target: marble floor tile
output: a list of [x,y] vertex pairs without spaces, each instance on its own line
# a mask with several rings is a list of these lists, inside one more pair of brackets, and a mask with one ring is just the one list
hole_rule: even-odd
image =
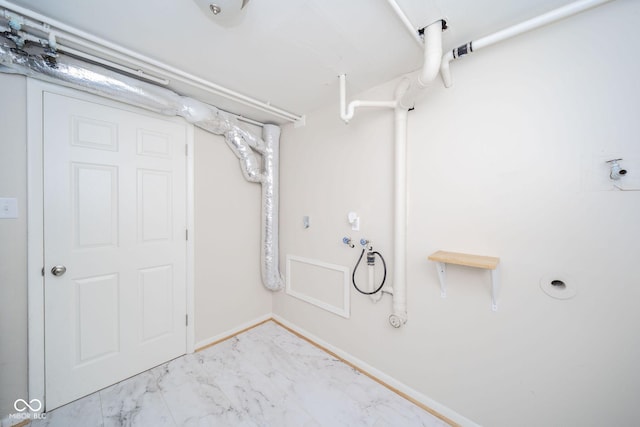
[[51,411],[47,413],[45,419],[41,419],[33,420],[30,425],[34,427],[76,427],[74,426],[98,427],[103,425],[103,421],[101,405],[99,393],[97,392],[87,396]]
[[147,426],[162,427],[176,425],[162,396],[155,377],[149,370],[100,391],[104,427],[143,427]]
[[[279,387],[267,376],[257,369],[249,358],[245,357],[250,354],[257,354],[261,348],[245,338],[235,337],[212,348],[211,351],[200,354],[202,368],[221,388],[235,407],[241,408],[251,420],[262,426],[292,426],[317,425],[310,415],[300,406],[293,395],[287,393]],[[263,353],[263,357],[269,356]]]
[[195,355],[187,355],[150,370],[156,377],[159,389],[175,421],[178,426],[242,426],[251,427],[257,425],[249,420],[245,412],[233,406],[227,397],[200,366],[201,358]]
[[168,426],[191,427],[321,427],[397,427],[443,427],[447,424],[324,351],[304,340],[273,322],[266,323],[200,352],[178,358],[48,413],[46,419],[33,421],[31,426],[64,427],[161,427]]
[[[277,346],[282,350],[270,349],[276,359],[277,366],[274,370],[276,376],[288,372],[288,379],[292,387],[289,392],[294,393],[304,400],[304,407],[321,421],[323,425],[391,425],[414,426],[447,426],[444,422],[327,353],[277,325],[266,324],[265,327],[255,328],[246,334],[254,341]],[[338,421],[334,419],[333,414],[340,414]],[[326,406],[331,406],[333,410],[325,411]],[[333,392],[326,394],[327,389]]]

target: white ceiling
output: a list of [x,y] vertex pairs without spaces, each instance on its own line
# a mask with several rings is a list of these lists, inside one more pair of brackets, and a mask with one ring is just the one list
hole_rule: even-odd
[[[220,26],[207,17],[193,0],[49,0],[12,0],[17,4],[208,80],[300,115],[337,100],[337,76],[345,72],[348,76],[348,91],[354,94],[421,67],[421,50],[385,0],[250,0],[242,21],[236,26],[228,28]],[[397,0],[415,27],[423,27],[443,17],[447,20],[449,28],[443,35],[446,50],[571,2],[570,0]],[[252,110],[172,81],[170,87],[183,94],[193,96],[222,108],[262,121],[282,122],[264,113]]]

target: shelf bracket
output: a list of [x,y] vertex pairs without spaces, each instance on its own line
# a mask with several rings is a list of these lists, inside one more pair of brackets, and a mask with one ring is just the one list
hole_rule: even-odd
[[442,251],[437,251],[429,256],[428,259],[435,262],[440,284],[441,297],[446,299],[446,264],[452,264],[490,270],[491,278],[491,295],[492,311],[497,311],[497,301],[500,288],[500,279],[499,258],[493,257]]

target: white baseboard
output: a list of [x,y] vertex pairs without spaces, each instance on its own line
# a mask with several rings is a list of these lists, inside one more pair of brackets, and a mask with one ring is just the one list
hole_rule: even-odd
[[203,340],[199,341],[195,343],[195,350],[197,350],[238,334],[243,331],[273,318],[273,314],[269,313],[244,323],[233,328],[216,335]]
[[474,422],[443,405],[423,394],[413,389],[374,367],[329,343],[275,314],[271,314],[273,319],[317,344],[334,353],[341,358],[350,363],[360,370],[378,379],[384,383],[428,407],[454,422],[465,427],[480,427],[480,425]]

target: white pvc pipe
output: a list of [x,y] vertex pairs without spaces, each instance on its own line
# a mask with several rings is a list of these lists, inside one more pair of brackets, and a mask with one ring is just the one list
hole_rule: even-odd
[[394,264],[393,287],[393,311],[389,319],[392,326],[398,328],[407,322],[406,270],[406,244],[407,200],[407,179],[406,175],[407,157],[406,147],[407,143],[407,132],[408,110],[401,108],[395,108],[395,157],[394,161],[395,167],[394,202]]
[[[370,291],[374,291],[376,289],[375,280],[375,270],[373,266],[369,266],[369,271]],[[386,289],[389,287],[385,284],[381,290],[377,293],[369,296],[372,302],[376,303],[380,301],[381,300]]]
[[[367,270],[368,276],[368,287],[367,291],[372,293],[375,289],[375,269],[374,265],[372,265],[368,264],[368,272]],[[371,297],[375,296],[375,294],[372,294]],[[381,292],[377,293],[381,295]]]
[[425,28],[424,56],[422,72],[418,78],[418,82],[421,87],[425,87],[433,81],[438,74],[443,49],[442,46],[442,35],[443,27],[442,20],[438,20]]
[[[346,107],[346,75],[340,75],[340,116],[347,124],[355,112],[355,108],[365,106],[394,108],[394,149],[395,153],[394,164],[394,254],[393,295],[392,313],[389,317],[390,324],[397,329],[405,324],[408,318],[407,309],[406,253],[407,215],[407,140],[408,110],[412,107],[417,97],[437,76],[442,55],[442,21],[438,21],[425,28],[424,59],[424,66],[419,75],[411,81],[407,78],[403,79],[397,87],[394,96],[395,101],[353,101]],[[374,273],[370,272],[370,280]]]
[[343,121],[348,124],[349,121],[354,117],[356,108],[363,107],[386,108],[394,109],[397,105],[395,101],[373,101],[355,100],[350,102],[348,106],[346,106],[346,75],[342,74],[339,76],[340,88],[340,116]]
[[393,291],[393,312],[389,319],[391,326],[398,328],[405,324],[408,318],[407,309],[406,247],[407,235],[407,138],[408,112],[423,89],[429,86],[438,75],[442,53],[442,21],[438,21],[425,28],[425,44],[423,69],[418,77],[412,80],[404,79],[400,82],[395,92],[395,97],[397,104],[395,111],[395,153],[394,216],[394,268]]
[[599,5],[612,1],[613,0],[580,0],[541,15],[479,39],[473,42],[473,49],[477,50],[523,33],[576,14]]
[[406,109],[412,108],[417,98],[420,94],[437,76],[440,70],[440,64],[442,56],[442,20],[438,20],[425,28],[425,36],[423,58],[423,66],[419,75],[411,82],[411,86],[398,101],[399,107]]
[[159,78],[144,72],[143,70],[130,68],[95,56],[63,45],[56,44],[59,51],[63,52],[104,65],[109,67],[138,77],[165,86],[170,83],[168,79]]
[[[58,40],[63,39],[102,54],[108,55],[116,59],[124,61],[136,66],[150,69],[154,72],[163,74],[191,85],[242,104],[273,115],[280,118],[293,122],[301,120],[302,116],[286,111],[203,79],[118,45],[85,32],[4,0],[0,0],[0,6],[36,21],[40,21],[42,24],[25,19],[23,25],[42,31],[48,35],[56,29],[55,34]],[[2,14],[6,16],[6,11]]]
[[387,0],[388,3],[392,8],[412,37],[416,42],[422,48],[423,44],[423,40],[416,29],[406,15],[399,6],[395,0]]
[[[20,30],[15,32],[17,36],[24,40],[36,43],[42,46],[46,46],[48,44],[51,48],[74,55],[111,68],[119,70],[131,75],[134,75],[140,78],[160,84],[165,86],[169,84],[169,80],[158,78],[148,74],[141,70],[135,70],[95,56],[67,47],[57,44],[54,32],[49,33],[48,39],[44,39]],[[0,25],[0,32],[12,32],[11,28]],[[7,18],[6,12],[2,15]]]
[[[464,48],[464,54],[473,52],[504,40],[571,16],[600,5],[610,2],[611,0],[580,0],[553,10],[543,14],[476,40],[469,43]],[[461,56],[454,53],[461,48],[457,48],[452,51],[448,52],[442,57],[441,68],[441,74],[445,87],[450,87],[452,83],[450,72],[449,63],[453,60]]]
[[441,62],[440,73],[445,87],[447,88],[451,87],[452,83],[452,79],[450,71],[450,63],[454,58],[453,51],[449,51],[443,55]]

